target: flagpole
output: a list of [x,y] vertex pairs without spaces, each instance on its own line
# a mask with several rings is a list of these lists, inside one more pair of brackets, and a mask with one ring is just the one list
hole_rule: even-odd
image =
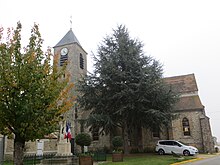
[[68,132],[69,126],[67,120],[66,123],[66,130],[67,142],[68,144]]

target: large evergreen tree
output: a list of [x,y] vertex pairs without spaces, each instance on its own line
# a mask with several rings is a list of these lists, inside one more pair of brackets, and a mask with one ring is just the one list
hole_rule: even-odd
[[88,121],[92,126],[92,128],[98,127],[107,133],[113,130],[116,125],[122,128],[124,141],[124,149],[126,154],[128,151],[128,135],[130,130],[144,127],[152,129],[161,127],[160,126],[169,122],[171,118],[172,106],[176,99],[175,94],[171,92],[163,81],[163,74],[162,65],[156,60],[149,56],[145,56],[143,49],[143,44],[139,41],[130,37],[128,31],[125,26],[121,25],[114,30],[112,35],[106,37],[98,49],[97,55],[94,55],[95,62],[94,67],[94,73],[88,75],[80,84],[78,88],[81,94],[78,98],[81,107],[86,110],[91,110],[91,114]]
[[0,133],[7,135],[11,133],[14,137],[14,164],[19,165],[23,165],[23,158],[25,142],[30,140],[34,140],[40,138],[44,138],[44,136],[54,131],[60,119],[60,115],[69,109],[74,98],[68,96],[71,88],[72,84],[68,83],[68,78],[64,79],[62,77],[65,71],[65,67],[58,69],[57,60],[55,56],[54,65],[51,62],[52,55],[49,49],[45,54],[42,50],[42,45],[43,41],[40,34],[38,26],[35,24],[32,29],[28,46],[23,49],[21,47],[21,31],[22,27],[20,22],[15,30],[9,29],[6,38],[3,37],[3,28],[0,29],[0,98]]

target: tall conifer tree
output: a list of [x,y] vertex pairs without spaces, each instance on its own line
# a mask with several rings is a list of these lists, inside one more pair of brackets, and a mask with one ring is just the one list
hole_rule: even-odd
[[88,75],[80,84],[78,88],[81,94],[78,98],[81,107],[86,110],[91,110],[91,114],[88,120],[89,125],[93,128],[99,128],[107,133],[113,130],[116,126],[122,128],[124,143],[124,147],[125,153],[128,153],[128,137],[130,131],[140,128],[151,128],[149,129],[159,128],[161,125],[169,123],[172,115],[172,105],[175,103],[176,95],[172,93],[163,81],[163,73],[162,66],[158,61],[151,57],[144,54],[143,49],[143,43],[130,37],[128,31],[125,26],[121,25],[114,30],[112,35],[106,37],[98,49],[97,55],[94,55],[95,64],[94,65],[94,73]]

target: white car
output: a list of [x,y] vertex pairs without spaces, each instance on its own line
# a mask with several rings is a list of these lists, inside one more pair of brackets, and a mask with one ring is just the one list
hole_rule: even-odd
[[159,155],[168,154],[172,154],[172,152],[176,153],[177,154],[186,156],[190,155],[194,155],[198,153],[198,149],[197,148],[192,146],[188,146],[178,141],[174,140],[159,140],[157,143],[156,147],[156,151]]

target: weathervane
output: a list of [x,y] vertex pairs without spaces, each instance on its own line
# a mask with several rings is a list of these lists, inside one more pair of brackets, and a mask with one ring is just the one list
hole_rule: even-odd
[[70,17],[70,29],[72,29],[72,14]]

